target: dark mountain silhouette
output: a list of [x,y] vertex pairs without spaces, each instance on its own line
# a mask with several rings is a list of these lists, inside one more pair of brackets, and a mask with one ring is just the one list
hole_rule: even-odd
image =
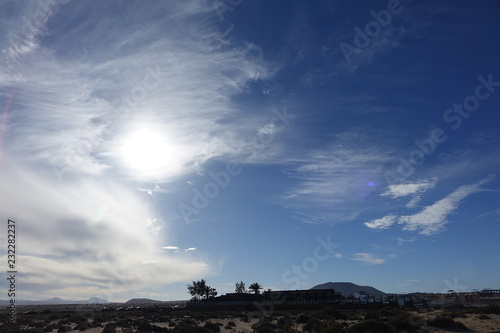
[[371,296],[383,296],[387,295],[387,294],[373,287],[369,286],[363,286],[357,285],[353,283],[347,282],[330,282],[322,284],[313,287],[310,289],[333,289],[337,292],[340,292],[343,296],[347,297],[351,295],[354,296],[355,292],[363,291],[366,292]]
[[135,298],[131,299],[124,303],[126,304],[135,303],[133,304],[146,303],[163,303],[163,301],[155,300],[144,298]]

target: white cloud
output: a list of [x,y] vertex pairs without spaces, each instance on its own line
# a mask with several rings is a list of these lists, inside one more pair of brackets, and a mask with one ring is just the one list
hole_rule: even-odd
[[381,258],[369,253],[355,253],[351,258],[351,260],[360,261],[365,263],[369,265],[377,265],[385,263],[385,259]]
[[192,251],[194,251],[198,249],[195,247],[191,247],[186,249],[185,248],[185,252]]
[[471,185],[465,185],[458,188],[447,196],[431,205],[426,207],[419,213],[412,215],[401,216],[397,222],[404,225],[403,229],[405,230],[412,231],[419,230],[421,234],[428,235],[434,234],[442,231],[448,222],[447,217],[455,211],[459,206],[461,201],[470,195],[484,190],[480,186],[492,179],[489,177],[478,182],[478,183]]
[[414,182],[406,182],[402,184],[393,185],[389,185],[385,191],[380,196],[386,196],[392,198],[398,198],[408,196],[412,196],[411,200],[406,206],[409,208],[413,208],[417,206],[418,202],[420,202],[422,194],[435,186],[437,179],[436,178],[429,180],[421,180]]
[[175,246],[165,246],[161,248],[164,248],[162,249],[173,250],[179,250],[179,247]]
[[386,229],[393,225],[396,221],[398,216],[394,215],[388,215],[382,218],[372,220],[369,222],[364,223],[368,228],[382,230],[382,229]]
[[[181,257],[173,256],[161,250],[160,243],[165,241],[159,233],[151,232],[150,218],[156,214],[143,199],[140,192],[134,192],[121,185],[101,180],[85,179],[62,183],[43,176],[47,174],[32,171],[20,164],[13,164],[11,159],[7,158],[0,179],[0,216],[9,217],[16,221],[19,231],[19,253],[23,276],[20,287],[26,297],[37,297],[42,293],[48,296],[60,295],[72,298],[87,298],[103,292],[114,298],[122,292],[180,282],[213,273],[212,265],[194,257]],[[71,289],[74,294],[67,294]]]

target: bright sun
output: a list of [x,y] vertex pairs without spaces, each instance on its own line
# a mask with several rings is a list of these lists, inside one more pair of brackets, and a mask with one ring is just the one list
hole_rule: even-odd
[[169,157],[169,148],[163,136],[151,129],[141,129],[130,135],[124,142],[121,148],[122,157],[129,167],[143,171],[152,171],[166,165]]

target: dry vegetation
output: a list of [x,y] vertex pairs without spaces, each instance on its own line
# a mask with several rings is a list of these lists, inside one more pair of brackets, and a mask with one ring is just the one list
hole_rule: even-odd
[[7,313],[3,311],[0,332],[53,332],[124,333],[131,332],[174,332],[183,333],[198,332],[202,333],[221,332],[255,332],[259,333],[276,332],[317,332],[346,333],[435,332],[500,332],[500,306],[490,306],[473,308],[421,309],[401,309],[388,307],[377,309],[342,309],[327,307],[317,310],[278,310],[264,315],[257,311],[212,311],[178,310],[169,309],[164,306],[152,305],[131,311],[102,311],[100,306],[85,308],[74,306],[33,306],[19,309],[16,325],[7,324]]

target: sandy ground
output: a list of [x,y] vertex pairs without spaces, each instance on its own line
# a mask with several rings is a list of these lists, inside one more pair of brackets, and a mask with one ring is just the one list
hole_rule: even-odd
[[[500,315],[486,315],[491,319],[479,319],[479,315],[473,314],[467,314],[465,318],[455,318],[455,321],[461,322],[471,330],[468,332],[487,333],[500,333]],[[248,333],[253,332],[252,325],[259,321],[255,318],[251,318],[249,322],[245,322],[237,318],[232,318],[230,319],[213,319],[208,321],[216,323],[222,323],[221,332]],[[456,333],[458,330],[448,330],[427,326],[425,320],[419,323],[424,330],[425,328],[428,332],[443,333]],[[82,332],[91,333],[101,333],[103,328],[93,328]],[[237,325],[229,329],[225,328],[231,320],[233,322]],[[168,324],[164,323],[151,323],[161,327],[168,327]],[[117,332],[125,333],[128,332],[132,332],[131,330],[123,329],[118,329]],[[431,314],[430,318],[440,313],[436,312]],[[200,326],[204,326],[205,322],[200,322]],[[354,323],[354,321],[349,321],[350,323]],[[55,333],[56,330],[52,331]]]
[[[455,321],[461,322],[468,328],[473,332],[490,333],[500,333],[500,315],[490,314],[486,316],[491,319],[479,319],[480,315],[474,314],[467,314],[465,318],[455,318]],[[444,331],[435,331],[438,332],[457,332],[455,331],[448,331],[442,330]]]
[[[462,317],[453,318],[455,321],[463,323],[469,330],[469,332],[486,333],[500,333],[500,315],[492,314],[485,315],[473,314],[466,314]],[[249,333],[254,332],[252,325],[258,323],[260,318],[259,313],[248,313],[248,319],[244,320],[237,316],[229,318],[208,318],[198,322],[198,326],[202,326],[207,322],[217,323],[222,324],[219,331],[229,333]],[[422,328],[424,332],[443,333],[462,332],[459,330],[449,330],[432,327],[427,324],[427,319],[434,318],[442,315],[441,309],[429,312],[425,312],[411,311],[422,319],[414,323]],[[79,332],[90,333],[101,333],[104,327],[96,327]],[[115,331],[122,333],[131,333],[136,331],[128,328],[119,328]],[[345,322],[351,325],[361,320],[338,320],[339,324]],[[152,322],[150,323],[162,327],[172,328],[165,322],[158,323]],[[177,323],[183,318],[176,318],[171,321]],[[295,328],[301,331],[302,325],[296,325]],[[275,316],[273,322],[276,323],[280,316]],[[73,332],[76,325],[72,324],[71,327]],[[233,321],[234,327],[228,324]],[[56,333],[58,331],[53,329],[52,333]]]

